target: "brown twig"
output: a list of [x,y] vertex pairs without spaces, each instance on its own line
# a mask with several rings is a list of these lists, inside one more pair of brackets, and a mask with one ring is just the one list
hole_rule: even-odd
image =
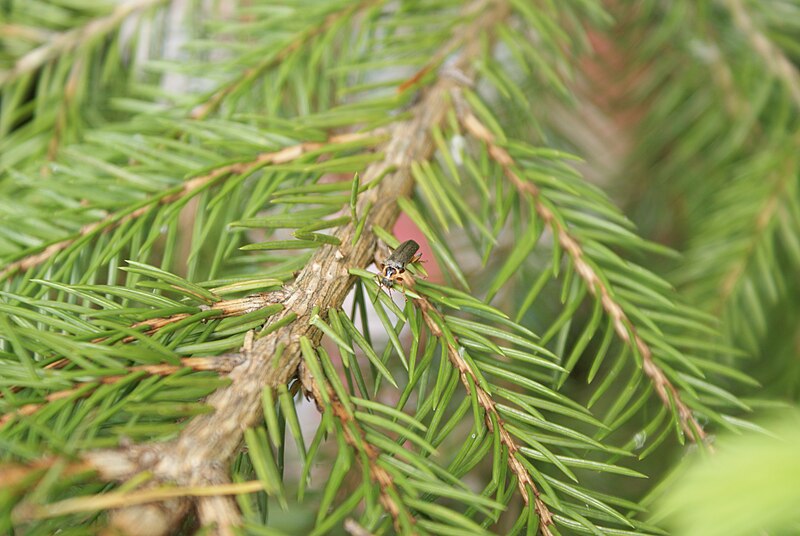
[[[378,464],[379,457],[381,453],[379,449],[368,442],[365,432],[354,418],[346,409],[331,387],[323,378],[314,378],[304,366],[301,374],[304,390],[312,396],[320,413],[324,413],[326,407],[330,408],[336,418],[340,421],[345,440],[352,448],[362,453],[366,459],[366,464],[361,457],[357,457],[362,463],[362,469],[379,488],[379,501],[392,518],[395,529],[399,534],[408,534],[410,529],[414,524],[414,520],[405,509],[394,500],[399,494],[390,474]],[[325,389],[328,396],[329,402],[325,401],[322,395],[321,389]]]
[[506,150],[495,143],[495,137],[487,127],[471,112],[465,111],[461,118],[462,125],[471,135],[480,140],[487,146],[490,157],[501,166],[506,177],[521,194],[528,195],[533,201],[536,212],[543,221],[550,229],[561,246],[569,255],[575,267],[575,271],[583,280],[593,296],[600,301],[603,308],[610,318],[618,337],[641,356],[643,370],[650,380],[658,395],[664,405],[677,411],[682,430],[692,441],[707,439],[704,430],[681,397],[680,393],[670,381],[664,372],[654,361],[651,349],[640,335],[620,304],[614,298],[609,288],[598,275],[591,263],[587,260],[579,242],[561,223],[546,204],[542,202],[539,190],[533,183],[521,179],[516,173],[514,160]]
[[449,337],[445,337],[442,329],[443,321],[441,316],[427,298],[421,297],[412,299],[420,311],[426,324],[433,335],[439,339],[442,344],[447,344],[447,353],[450,361],[459,372],[461,381],[468,392],[474,388],[477,401],[484,411],[484,419],[489,430],[493,432],[496,425],[500,440],[507,450],[508,466],[517,478],[519,491],[526,505],[530,502],[532,492],[534,504],[534,508],[540,520],[539,530],[545,536],[553,536],[550,528],[554,523],[552,514],[540,497],[540,493],[529,473],[517,458],[519,447],[514,439],[505,427],[504,422],[498,412],[491,394],[482,388],[475,372],[461,355],[456,347],[447,340],[451,337],[457,342],[456,336],[448,333]]

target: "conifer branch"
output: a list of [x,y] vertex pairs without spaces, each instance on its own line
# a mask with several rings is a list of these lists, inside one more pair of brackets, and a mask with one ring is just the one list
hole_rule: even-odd
[[768,197],[754,218],[751,235],[746,247],[742,249],[737,260],[726,272],[720,280],[719,292],[714,310],[718,313],[722,311],[729,300],[736,292],[747,272],[748,267],[761,241],[765,239],[764,234],[772,224],[775,218],[779,213],[790,181],[795,180],[795,159],[793,155],[787,164],[783,166],[781,170],[777,171],[778,176]]
[[[225,318],[247,314],[271,305],[281,303],[285,298],[284,291],[271,291],[255,293],[244,297],[227,300],[221,300],[209,306],[203,305],[199,308],[204,311],[215,310],[221,313],[215,318]],[[136,322],[130,325],[131,329],[137,330],[141,328],[146,328],[144,332],[148,336],[157,333],[160,329],[190,317],[190,313],[181,313],[163,317],[152,318]],[[236,354],[226,354],[222,356],[214,356],[218,361],[218,368],[197,368],[205,358],[181,358],[182,362],[191,363],[184,365],[200,370],[217,370],[221,372],[229,372],[222,363],[224,357],[229,357]],[[70,359],[62,358],[49,363],[42,368],[45,370],[60,369],[70,363]],[[149,365],[142,367],[134,367],[128,370],[141,370],[152,369],[162,365]],[[124,344],[133,342],[137,339],[132,336],[126,336],[119,341]],[[92,340],[92,344],[104,342],[108,337],[100,337]],[[0,425],[4,424],[10,416],[0,416]],[[20,388],[11,386],[11,392],[17,392]],[[0,393],[0,400],[4,395]],[[20,413],[26,415],[31,413]],[[163,372],[167,374],[172,372]]]
[[371,5],[379,4],[384,0],[362,0],[358,2],[354,2],[341,11],[328,15],[319,26],[307,29],[276,53],[265,58],[255,66],[245,69],[239,76],[218,89],[202,104],[194,108],[190,115],[193,119],[202,120],[219,108],[222,103],[229,95],[234,94],[242,88],[247,87],[262,76],[267,70],[282,63],[293,53],[297,51],[315,37],[323,33],[330,28],[337,22],[347,17],[351,17],[357,12]]
[[[242,525],[241,515],[232,494],[225,493],[206,495],[196,495],[197,500],[196,507],[199,518],[203,526],[217,528],[220,536],[236,536],[237,532],[231,528]],[[231,483],[227,473],[223,468],[218,468],[210,475],[209,484],[211,489],[225,489],[242,485],[251,486],[251,491],[244,490],[234,493],[251,493],[258,490],[255,482]],[[259,481],[257,483],[262,485],[260,489],[263,489],[263,483]]]
[[[312,396],[320,413],[324,413],[326,406],[330,408],[336,418],[340,421],[345,440],[350,447],[364,455],[358,458],[362,463],[362,469],[379,488],[379,501],[392,518],[395,529],[399,534],[407,533],[408,529],[414,525],[414,520],[403,506],[395,501],[394,497],[399,497],[399,493],[390,474],[377,463],[382,452],[367,440],[366,433],[353,416],[345,407],[332,388],[325,382],[324,378],[314,378],[306,367],[302,367],[301,376],[305,391]],[[329,403],[324,400],[321,391],[324,387],[327,392]]]
[[27,255],[19,260],[10,263],[0,271],[0,282],[19,271],[27,271],[47,261],[79,240],[102,231],[106,232],[126,222],[144,215],[154,206],[170,204],[192,195],[209,186],[228,177],[252,173],[262,167],[273,164],[285,164],[298,159],[309,152],[318,150],[328,145],[344,144],[381,135],[381,130],[363,133],[349,133],[331,136],[326,142],[304,142],[275,151],[262,153],[256,156],[253,160],[224,165],[189,180],[180,186],[153,197],[134,211],[114,213],[99,221],[84,225],[75,236],[43,247],[41,251]]
[[[474,387],[478,403],[484,411],[484,418],[487,427],[492,433],[496,427],[502,444],[506,447],[508,466],[517,478],[517,482],[520,493],[526,505],[530,503],[532,491],[535,511],[539,517],[539,529],[543,536],[553,536],[550,528],[554,523],[553,516],[541,498],[539,490],[528,472],[516,456],[520,449],[518,444],[505,427],[503,421],[498,412],[492,395],[481,386],[475,372],[461,355],[458,350],[444,335],[442,327],[444,323],[442,317],[428,299],[424,297],[412,299],[421,312],[424,320],[433,335],[439,339],[440,343],[447,346],[448,357],[452,364],[459,372],[459,376],[463,385],[468,392]],[[452,336],[456,342],[456,337]]]
[[[256,293],[240,298],[218,301],[209,306],[199,306],[202,311],[219,311],[219,315],[213,318],[225,318],[244,315],[274,304],[280,304],[286,297],[284,290]],[[190,317],[190,313],[180,313],[171,316],[146,319],[135,323],[131,325],[131,329],[146,328],[145,334],[150,335],[167,326]],[[125,343],[134,342],[134,338],[129,336],[121,340]],[[103,337],[93,340],[93,342],[101,342],[107,338]]]
[[[714,52],[710,66],[710,73],[713,80],[722,93],[726,111],[731,118],[748,117],[752,112],[752,106],[748,100],[742,96],[740,89],[736,86],[733,75],[733,71],[730,65],[724,60],[722,51],[715,47]],[[753,127],[758,129],[758,124]]]
[[783,82],[796,106],[800,109],[800,74],[792,62],[779,47],[774,44],[763,32],[759,30],[741,0],[727,0],[726,3],[733,16],[735,23],[745,35],[758,55],[764,60],[766,66],[777,78]]
[[71,52],[84,44],[98,39],[116,29],[130,16],[162,4],[167,4],[170,0],[132,0],[119,5],[107,16],[95,19],[80,27],[60,34],[18,59],[12,68],[4,72],[0,72],[0,86],[7,84],[38,69],[48,62],[63,54]]
[[[778,331],[794,315],[792,270],[800,265],[800,208],[794,202],[800,78],[785,21],[745,0],[723,0],[721,19],[687,1],[668,5],[658,0],[636,2],[487,0],[395,3],[388,0],[338,0],[295,6],[243,2],[221,21],[179,13],[191,36],[181,62],[155,61],[144,78],[135,76],[140,22],[150,45],[171,48],[174,42],[159,20],[177,3],[172,0],[122,0],[100,9],[35,12],[27,3],[0,2],[14,23],[0,26],[10,50],[0,74],[0,90],[12,109],[0,122],[9,135],[0,148],[5,199],[0,205],[0,359],[7,370],[0,384],[0,441],[7,447],[0,468],[0,532],[50,533],[64,526],[118,536],[198,532],[228,536],[273,530],[276,499],[316,533],[527,533],[657,534],[670,528],[654,494],[604,478],[641,477],[635,457],[680,447],[669,440],[671,431],[709,451],[711,429],[757,429],[739,416],[750,407],[737,396],[763,380],[764,397],[791,389],[791,339]],[[621,151],[602,157],[608,181],[584,180],[561,143],[535,142],[551,130],[579,150],[588,134],[624,136],[622,151],[649,172],[650,188],[619,172]],[[447,282],[416,283],[407,245],[381,266],[376,250],[391,238],[401,212],[415,223],[440,262]],[[685,297],[712,313],[724,312],[717,332],[714,318],[681,300],[666,277],[626,260],[627,253],[668,252],[635,229],[660,230],[669,215],[672,246],[691,253],[668,278],[687,285]],[[596,97],[565,73],[593,76],[579,50],[602,32],[596,51],[625,79]],[[590,116],[596,103],[618,121],[568,125],[530,100],[533,90],[539,103],[572,96]],[[217,80],[199,94],[178,96],[178,115],[162,113],[172,76]],[[112,112],[109,128],[74,121],[100,84],[119,94],[100,96],[110,107],[88,110],[96,120]],[[712,358],[741,342],[774,358],[766,366]],[[406,310],[375,290],[373,261],[386,278],[408,286]],[[297,394],[302,388],[324,416],[310,445]],[[516,282],[531,283],[514,316],[491,305]],[[629,211],[619,211],[603,190],[627,186]],[[530,265],[544,236],[553,247],[543,272]],[[339,452],[327,478],[308,478],[333,448]],[[324,348],[328,342],[340,349],[347,382]],[[582,378],[592,383],[588,410],[574,384]],[[511,227],[524,238],[509,248],[498,237]],[[465,247],[491,266],[477,275]],[[540,339],[522,320],[531,316],[547,330]],[[348,183],[328,183],[330,174],[356,173]],[[647,467],[660,475],[671,463],[664,457]],[[687,44],[664,53],[663,42],[676,39]],[[83,131],[87,143],[65,146]],[[379,323],[367,316],[372,297]],[[708,179],[697,189],[691,173]],[[379,325],[389,341],[373,339]]]
[[662,402],[668,409],[673,408],[677,412],[681,428],[693,441],[704,441],[706,437],[704,430],[665,373],[655,362],[650,347],[640,335],[620,304],[614,298],[611,291],[598,275],[592,264],[588,262],[579,242],[558,220],[550,209],[541,199],[539,189],[533,184],[520,178],[514,169],[516,164],[510,154],[496,143],[494,135],[470,110],[462,113],[461,122],[467,132],[484,143],[487,147],[490,157],[501,166],[506,177],[521,195],[528,195],[533,201],[536,212],[574,263],[576,273],[583,279],[591,294],[600,300],[602,307],[610,317],[618,337],[642,358],[642,369],[648,377]]
[[[213,310],[220,311],[218,318],[225,318],[243,315],[263,308],[269,305],[280,304],[286,296],[283,291],[273,291],[256,293],[240,298],[219,301],[209,306],[200,306],[201,310]],[[145,326],[144,334],[151,335],[157,333],[160,329],[190,317],[190,313],[181,313],[165,317],[152,318],[133,323],[130,328],[136,330]],[[42,367],[46,370],[63,368],[71,361],[66,358],[61,358]],[[137,339],[131,335],[120,339],[123,344],[133,342]],[[100,337],[92,340],[93,344],[105,341],[108,337]],[[185,359],[195,359],[193,358],[181,358]]]
[[[201,357],[185,357],[180,359],[181,365],[158,364],[152,365],[143,365],[128,367],[127,372],[132,373],[143,372],[148,375],[167,376],[177,372],[184,368],[190,368],[196,371],[211,371],[223,374],[228,373],[241,363],[242,359],[239,354],[224,354],[219,356]],[[88,397],[98,386],[113,384],[129,377],[128,375],[113,375],[99,378],[82,386],[53,392],[46,395],[43,403],[30,403],[22,406],[13,411],[0,416],[0,427],[11,421],[16,417],[32,415],[50,403],[70,397],[79,398]],[[96,381],[95,385],[89,385]]]

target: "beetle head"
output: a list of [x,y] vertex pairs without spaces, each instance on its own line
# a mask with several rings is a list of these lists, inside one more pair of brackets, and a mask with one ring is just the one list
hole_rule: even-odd
[[380,279],[382,285],[388,288],[392,288],[396,279],[399,271],[395,268],[390,266],[384,266],[382,272]]

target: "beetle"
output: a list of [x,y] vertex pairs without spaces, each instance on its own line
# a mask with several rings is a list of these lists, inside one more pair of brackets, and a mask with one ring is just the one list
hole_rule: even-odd
[[395,283],[409,284],[410,282],[404,278],[405,268],[408,264],[420,261],[421,257],[417,252],[419,249],[419,244],[413,240],[407,240],[399,245],[389,256],[383,264],[377,263],[381,273],[376,276],[379,288],[384,287],[391,289]]

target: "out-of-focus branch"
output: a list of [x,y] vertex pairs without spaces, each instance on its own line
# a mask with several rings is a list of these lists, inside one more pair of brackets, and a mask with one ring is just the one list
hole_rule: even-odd
[[58,34],[53,38],[19,58],[11,69],[0,73],[0,86],[7,84],[41,67],[46,63],[61,55],[72,51],[84,44],[97,40],[101,36],[108,33],[116,28],[129,17],[138,13],[162,4],[167,4],[169,0],[131,0],[119,5],[107,16],[91,20],[85,25],[63,33]]
[[682,399],[680,393],[670,381],[664,372],[654,361],[651,348],[637,332],[636,328],[619,303],[614,299],[612,292],[599,276],[592,264],[588,262],[581,244],[555,216],[549,207],[542,202],[539,190],[534,184],[519,177],[515,170],[515,162],[509,153],[503,148],[496,144],[494,136],[488,128],[473,114],[467,110],[462,113],[461,121],[467,132],[484,143],[487,147],[490,157],[501,166],[506,177],[521,194],[529,196],[533,201],[536,212],[553,234],[555,238],[574,263],[575,271],[582,279],[593,296],[600,301],[603,308],[610,318],[618,337],[642,357],[642,369],[651,382],[663,404],[668,408],[677,411],[681,427],[689,439],[704,441],[706,434],[686,403]]
[[252,83],[260,77],[269,69],[282,63],[302,46],[331,27],[337,22],[372,4],[376,4],[378,0],[363,0],[359,2],[354,2],[341,11],[330,14],[326,17],[321,25],[307,29],[290,42],[277,53],[264,58],[260,63],[243,71],[241,75],[217,89],[204,103],[194,108],[190,115],[194,119],[202,120],[219,108],[226,98]]
[[762,57],[767,67],[785,86],[796,106],[800,109],[800,74],[792,62],[779,47],[774,44],[763,32],[759,30],[741,0],[727,0],[726,3],[732,14],[736,24],[750,42],[755,51]]

